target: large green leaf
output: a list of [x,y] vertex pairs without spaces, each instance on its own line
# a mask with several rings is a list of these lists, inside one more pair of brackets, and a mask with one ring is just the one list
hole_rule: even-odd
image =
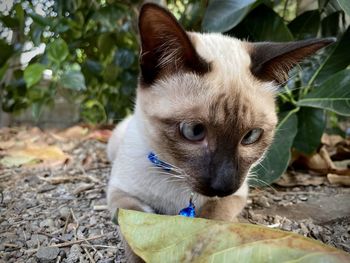
[[338,0],[338,2],[341,7],[346,13],[349,17],[350,15],[350,1],[348,0]]
[[326,125],[326,120],[324,110],[320,109],[306,107],[302,107],[297,114],[298,118],[298,131],[295,137],[293,145],[297,150],[306,154],[311,154],[317,149],[320,144],[321,138]]
[[47,50],[48,58],[52,61],[59,64],[60,63],[64,61],[67,57],[69,52],[67,44],[63,39],[59,38],[57,39],[56,39],[48,45]]
[[299,101],[298,102],[298,106],[305,106],[318,108],[332,111],[341,115],[350,116],[350,68],[345,70],[341,71],[336,74],[332,76],[319,87],[315,89]]
[[303,39],[316,37],[319,29],[320,21],[320,14],[318,10],[311,10],[305,12],[298,16],[288,24],[288,27],[296,39]]
[[340,29],[339,24],[341,13],[342,12],[334,12],[323,19],[321,24],[321,28],[322,36],[325,37],[337,36],[339,32]]
[[242,224],[202,219],[198,218],[194,219],[180,216],[170,216],[158,215],[127,210],[118,210],[118,222],[123,235],[134,252],[147,262],[155,263],[162,262],[170,263],[174,262],[203,263],[207,262],[228,263],[235,262],[244,263],[267,262],[271,263],[290,262],[306,263],[313,262],[326,262],[330,263],[341,262],[349,262],[350,257],[347,253],[314,240],[292,233],[250,224]]
[[27,87],[30,87],[37,83],[41,80],[42,74],[45,69],[45,66],[41,64],[37,63],[36,63],[28,66],[24,71],[24,79],[27,85]]
[[78,91],[83,90],[87,89],[86,88],[84,75],[78,70],[66,70],[62,75],[60,79],[60,83],[66,88]]
[[0,51],[1,49],[0,56],[0,67],[4,65],[9,58],[15,53],[14,50],[13,46],[8,44],[7,42],[2,39],[0,39]]
[[263,4],[257,7],[246,16],[242,22],[228,33],[242,39],[247,39],[251,41],[280,41],[280,42],[293,40],[293,37],[291,33],[281,17],[275,12],[270,8]]
[[311,85],[314,81],[316,84],[320,84],[335,73],[346,68],[350,65],[350,54],[349,50],[350,44],[350,26],[348,28],[341,38],[332,51],[319,68],[315,73],[310,82]]
[[211,0],[206,10],[202,24],[203,30],[211,32],[226,32],[234,27],[242,20],[249,10],[250,6],[256,1],[254,0]]
[[250,185],[258,185],[256,186],[266,185],[271,183],[278,178],[284,173],[288,166],[291,156],[290,149],[293,143],[294,138],[297,132],[297,128],[298,122],[296,114],[292,111],[280,115],[280,120],[278,125],[277,125],[275,137],[273,143],[270,147],[265,157],[258,165],[254,167],[253,174],[257,174],[258,179],[251,178]]

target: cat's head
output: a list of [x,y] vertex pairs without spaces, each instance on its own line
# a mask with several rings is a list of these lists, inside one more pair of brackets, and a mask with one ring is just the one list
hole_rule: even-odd
[[250,43],[218,34],[202,34],[185,32],[172,15],[164,9],[154,4],[147,4],[141,9],[139,23],[141,42],[140,69],[141,73],[137,93],[136,114],[144,126],[151,148],[164,160],[180,168],[187,174],[189,183],[193,191],[208,196],[227,196],[238,190],[253,165],[262,158],[272,141],[277,120],[274,101],[277,86],[285,81],[291,68],[302,59],[333,41],[329,39],[284,43]]

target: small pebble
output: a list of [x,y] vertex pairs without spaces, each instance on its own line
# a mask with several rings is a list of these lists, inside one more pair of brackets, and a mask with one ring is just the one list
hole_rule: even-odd
[[306,195],[300,195],[299,194],[298,199],[302,201],[307,201],[308,200],[308,196]]
[[266,196],[262,196],[260,197],[255,199],[255,203],[260,206],[263,207],[267,208],[271,206],[270,205],[268,201],[268,198]]
[[274,195],[272,199],[275,201],[281,201],[282,199],[282,197],[277,195]]
[[40,262],[44,263],[55,262],[55,260],[57,257],[59,253],[59,248],[55,247],[40,247],[37,252],[36,255],[36,256],[39,261]]
[[282,227],[281,227],[283,230],[290,231],[292,230],[292,221],[288,219],[285,219],[283,222]]
[[71,212],[70,213],[70,209],[66,206],[64,206],[60,208],[59,211],[61,217],[63,218],[67,218],[69,217]]

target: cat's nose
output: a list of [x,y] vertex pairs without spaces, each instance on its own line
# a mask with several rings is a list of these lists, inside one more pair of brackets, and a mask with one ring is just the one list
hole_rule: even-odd
[[216,184],[214,184],[210,185],[210,191],[212,196],[216,196],[221,197],[227,196],[233,194],[235,191],[234,187],[232,186],[225,185],[220,183]]
[[222,197],[233,194],[237,189],[237,184],[236,180],[235,180],[237,176],[238,170],[235,164],[231,161],[223,161],[220,163],[221,164],[216,166],[216,169],[212,169],[212,173],[210,179],[209,187],[211,194],[217,196]]

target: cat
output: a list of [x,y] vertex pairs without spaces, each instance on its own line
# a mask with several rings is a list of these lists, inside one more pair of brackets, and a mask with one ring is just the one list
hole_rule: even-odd
[[[114,130],[107,146],[108,157],[113,164],[107,192],[108,205],[113,214],[117,208],[130,209],[150,213],[176,215],[187,205],[192,191],[197,215],[204,218],[231,221],[243,210],[247,199],[250,171],[263,157],[273,140],[277,119],[275,100],[278,86],[287,80],[289,70],[304,58],[333,42],[331,38],[282,43],[263,42],[252,43],[215,33],[204,33],[186,32],[169,11],[155,4],[147,3],[142,6],[139,17],[139,30],[141,42],[140,67],[140,75],[134,113],[122,121]],[[154,153],[166,167],[160,167],[149,160],[149,153]]]

